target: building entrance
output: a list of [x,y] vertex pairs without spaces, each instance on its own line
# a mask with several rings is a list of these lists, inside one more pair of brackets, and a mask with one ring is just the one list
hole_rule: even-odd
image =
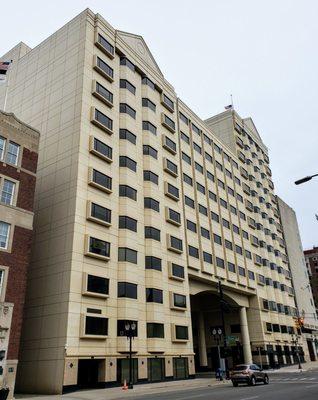
[[104,360],[94,359],[80,359],[78,366],[78,386],[81,388],[95,388],[100,387],[101,383],[99,383],[99,370],[105,362]]

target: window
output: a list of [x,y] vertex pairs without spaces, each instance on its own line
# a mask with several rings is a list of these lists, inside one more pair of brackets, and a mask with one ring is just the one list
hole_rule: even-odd
[[157,159],[157,152],[158,154],[157,150],[152,147],[148,145],[143,145],[143,155],[148,155],[156,159]]
[[123,247],[119,247],[118,250],[118,261],[121,262],[128,262],[132,263],[137,264],[137,251],[136,251],[132,249]]
[[6,139],[1,136],[0,137],[0,160],[3,160],[4,159],[4,155],[5,149]]
[[220,245],[222,245],[222,240],[221,236],[217,235],[218,234],[213,234],[213,236],[214,242]]
[[232,242],[226,239],[225,240],[225,247],[230,250],[233,250],[233,246]]
[[215,161],[216,168],[217,168],[221,171],[223,171],[223,167],[222,164],[217,161]]
[[239,266],[238,269],[240,277],[241,276],[245,277],[246,275],[246,273],[245,268]]
[[230,195],[234,197],[235,196],[235,192],[234,191],[231,187],[227,187],[227,190]]
[[118,282],[118,296],[119,298],[124,297],[126,298],[137,299],[137,285],[133,283],[125,282]]
[[163,303],[163,291],[159,289],[151,288],[146,288],[146,302]]
[[193,143],[193,147],[195,151],[197,151],[200,155],[202,152],[202,150],[200,146],[194,142]]
[[188,245],[188,250],[189,256],[191,256],[195,258],[199,259],[199,252],[198,248],[194,247],[195,246]]
[[228,271],[235,273],[236,270],[235,265],[234,263],[229,262],[227,263],[228,267]]
[[199,212],[204,215],[207,216],[208,214],[207,208],[204,206],[200,204],[199,205]]
[[125,66],[126,66],[134,72],[135,72],[135,66],[129,59],[125,57],[121,57],[120,60],[120,65]]
[[222,149],[217,145],[214,143],[214,150],[220,154],[222,153]]
[[252,259],[252,257],[251,252],[245,249],[245,254],[246,258],[251,259]]
[[181,223],[181,217],[180,213],[167,207],[167,220],[170,222],[180,225]]
[[191,123],[192,129],[196,134],[200,135],[200,130],[197,126],[192,123],[192,125]]
[[173,120],[166,115],[164,114],[162,114],[162,124],[168,129],[172,132],[175,132],[175,124]]
[[178,175],[178,170],[177,165],[168,159],[165,158],[164,161],[164,167],[165,171],[169,172],[171,175],[176,176]]
[[167,150],[174,154],[176,153],[176,143],[167,136],[165,135],[163,135],[163,147]]
[[127,104],[125,103],[120,103],[120,113],[125,113],[129,115],[134,119],[136,118],[136,111],[131,107]]
[[145,238],[148,239],[152,239],[158,241],[160,241],[160,230],[150,226],[145,226]]
[[137,337],[138,335],[138,321],[128,320],[117,320],[117,336],[119,337],[126,336],[127,332],[126,331],[126,324],[132,325],[130,324],[135,324],[136,327],[134,331],[132,331],[132,335],[133,337]]
[[182,132],[181,133],[181,139],[187,143],[190,144],[190,140],[189,136]]
[[168,235],[169,240],[169,244],[168,246],[170,250],[174,250],[178,252],[178,253],[183,251],[183,247],[182,240],[173,236]]
[[205,187],[198,182],[197,183],[197,190],[203,194],[205,194]]
[[169,183],[167,183],[167,190],[166,194],[169,196],[174,198],[175,199],[179,199],[179,189],[171,184]]
[[188,332],[188,328],[187,326],[175,325],[175,339],[178,340],[188,340],[189,337]]
[[130,158],[126,156],[119,156],[119,165],[120,167],[124,167],[128,168],[133,171],[136,172],[137,164],[135,161]]
[[238,245],[235,245],[235,249],[236,253],[242,255],[243,253],[242,247]]
[[208,144],[211,145],[211,143],[212,143],[210,138],[205,134],[203,134],[204,141]]
[[95,108],[94,111],[94,117],[92,121],[95,124],[99,127],[105,130],[109,133],[112,133],[113,125],[113,121],[99,110]]
[[208,195],[209,193],[209,198],[214,201],[217,202],[217,197],[215,193],[214,193],[209,190]]
[[216,263],[217,267],[222,268],[223,268],[224,270],[225,266],[224,260],[218,257],[216,257]]
[[143,77],[142,80],[142,84],[149,86],[151,89],[155,90],[155,84],[147,77]]
[[86,292],[97,294],[106,295],[110,294],[109,293],[109,279],[102,277],[88,274],[87,277],[87,281]]
[[119,185],[119,196],[122,197],[127,197],[131,199],[136,201],[137,199],[137,190],[127,185]]
[[159,212],[159,201],[158,201],[154,199],[149,197],[145,197],[144,200],[144,208],[147,209],[151,209],[155,211]]
[[157,130],[156,126],[151,123],[152,122],[147,121],[143,121],[142,124],[142,129],[150,132],[154,134],[155,135],[157,134]]
[[190,207],[194,209],[195,207],[195,205],[194,200],[193,200],[187,196],[184,196],[185,204]]
[[191,186],[193,186],[193,181],[191,177],[184,173],[183,174],[183,181]]
[[208,253],[203,251],[203,258],[204,262],[206,262],[210,264],[212,264],[213,263],[212,258],[212,254]]
[[218,223],[219,223],[219,215],[212,211],[211,212],[211,219]]
[[203,168],[199,163],[195,162],[195,169],[199,172],[203,174]]
[[4,180],[1,196],[1,202],[8,205],[12,205],[13,201],[14,194],[15,188],[15,183],[9,180],[5,179]]
[[150,99],[146,98],[142,98],[142,106],[145,107],[150,108],[151,110],[155,112],[156,111],[156,107],[155,103],[153,103]]
[[186,221],[187,229],[193,232],[197,232],[196,224],[194,222],[187,220]]
[[152,256],[145,256],[145,268],[147,269],[151,269],[159,271],[163,270],[162,269],[162,261],[160,258]]
[[136,87],[127,80],[125,79],[120,79],[120,88],[126,89],[130,91],[133,95],[135,95]]
[[10,224],[0,221],[0,248],[3,249],[7,249],[8,247],[9,236],[10,228]]
[[171,265],[171,276],[174,277],[182,279],[184,279],[185,275],[184,274],[184,267],[180,265],[173,263]]
[[219,187],[223,189],[224,190],[225,190],[225,186],[224,182],[218,179],[217,182]]
[[182,308],[186,308],[186,296],[184,295],[173,293],[173,306],[175,307]]
[[241,211],[239,211],[239,215],[242,220],[246,220],[246,215]]
[[119,131],[119,135],[120,139],[127,140],[133,144],[136,144],[136,135],[133,134],[133,133],[126,129],[120,129]]
[[182,121],[187,125],[189,124],[189,120],[188,119],[183,113],[179,112],[179,116],[181,120]]
[[225,208],[227,209],[227,203],[224,199],[220,198],[220,205]]
[[230,229],[230,225],[229,221],[223,218],[222,219],[222,224],[225,228]]
[[255,280],[255,275],[253,271],[249,270],[248,271],[248,276],[250,280]]
[[233,231],[234,233],[239,234],[240,234],[240,228],[234,224],[232,225]]
[[210,162],[211,164],[213,161],[213,159],[211,155],[206,152],[205,151],[205,156],[206,160]]
[[167,96],[163,93],[162,92],[161,101],[162,99],[161,103],[168,109],[172,112],[174,111],[174,102]]
[[210,239],[210,232],[209,230],[202,227],[201,228],[201,236],[205,238]]
[[105,144],[105,143],[94,137],[92,141],[92,145],[90,151],[94,154],[103,159],[106,161],[111,162],[112,160],[112,148],[109,146]]
[[93,94],[105,103],[111,107],[112,107],[113,103],[113,93],[111,92],[106,88],[98,82],[96,82],[95,86],[95,90],[93,93]]
[[249,236],[248,232],[247,232],[244,230],[242,230],[242,235],[244,239],[249,239]]
[[164,324],[160,323],[147,323],[147,338],[164,338]]
[[191,164],[191,159],[186,153],[182,152],[182,160],[183,160],[189,164],[190,166]]
[[158,185],[158,175],[157,175],[154,173],[150,171],[144,171],[143,175],[144,177],[144,181],[148,181],[152,182],[157,185]]
[[105,50],[107,54],[111,56],[112,59],[114,55],[114,46],[111,45],[102,35],[98,34],[97,41],[97,43],[96,43],[100,49],[104,51]]
[[87,255],[92,254],[100,256],[103,258],[109,258],[110,256],[110,243],[100,239],[92,237],[89,237],[88,250]]
[[235,215],[237,215],[237,210],[234,206],[230,205],[230,211]]
[[104,317],[98,317],[89,315],[85,315],[85,335],[103,336],[107,336],[108,332],[108,319]]
[[96,58],[94,69],[95,69],[108,80],[113,81],[113,79],[114,73],[112,68],[105,62],[101,59],[102,58],[97,57]]
[[89,219],[96,220],[96,222],[106,223],[107,225],[111,223],[111,210],[95,203],[91,202],[90,204],[90,208]]
[[119,229],[127,229],[132,231],[137,232],[137,220],[127,216],[119,216]]
[[213,182],[215,181],[215,180],[214,176],[211,172],[207,171],[207,178]]

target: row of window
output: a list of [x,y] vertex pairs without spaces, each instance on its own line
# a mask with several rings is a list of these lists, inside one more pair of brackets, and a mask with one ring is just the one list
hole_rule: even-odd
[[[108,318],[101,316],[93,316],[94,312],[99,314],[102,310],[89,309],[87,310],[91,312],[90,315],[85,315],[85,328],[84,335],[91,336],[108,336]],[[165,325],[162,323],[146,323],[147,333],[147,338],[165,338]],[[117,336],[122,337],[127,335],[126,326],[127,322],[131,325],[134,324],[135,328],[132,334],[134,337],[138,337],[138,321],[126,320],[117,320]],[[180,325],[173,325],[174,331],[173,340],[181,340],[185,341],[189,339],[188,326]]]

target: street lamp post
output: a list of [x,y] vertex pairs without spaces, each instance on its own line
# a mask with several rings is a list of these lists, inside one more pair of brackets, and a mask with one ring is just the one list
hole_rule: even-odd
[[133,376],[132,372],[133,368],[132,363],[132,339],[134,338],[136,329],[136,323],[133,321],[126,321],[125,326],[125,331],[127,338],[128,341],[129,339],[129,380],[128,389],[133,389]]
[[[212,334],[217,344],[218,354],[219,370],[221,370],[221,360],[220,347],[220,343],[222,336],[222,330],[221,328],[215,329],[215,327],[212,331]],[[220,382],[221,381],[223,381],[223,377],[221,372],[219,375]]]
[[299,185],[304,183],[310,180],[314,177],[318,176],[318,174],[313,174],[315,175],[307,176],[296,181],[295,182],[296,185]]
[[261,352],[263,349],[263,347],[259,346],[257,347],[256,348],[258,352],[259,360],[261,369],[263,368],[262,361],[262,357]]
[[299,348],[298,343],[298,335],[295,334],[295,336],[293,333],[292,337],[292,341],[294,344],[296,348],[296,353],[298,361],[298,369],[301,370],[302,368],[300,360]]

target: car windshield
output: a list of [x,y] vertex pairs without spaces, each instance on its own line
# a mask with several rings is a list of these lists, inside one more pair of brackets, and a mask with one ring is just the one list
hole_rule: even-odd
[[235,371],[240,371],[245,370],[249,367],[246,365],[240,365],[236,366],[232,369]]

